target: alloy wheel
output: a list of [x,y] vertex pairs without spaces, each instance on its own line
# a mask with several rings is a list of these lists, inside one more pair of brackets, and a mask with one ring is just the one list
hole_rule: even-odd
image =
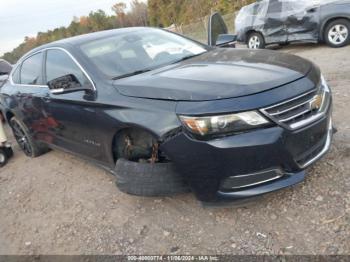
[[27,156],[31,156],[33,151],[27,136],[18,123],[14,122],[12,122],[12,127],[15,138],[20,147],[24,152]]
[[340,24],[336,24],[338,25],[335,25],[330,29],[328,34],[328,38],[331,43],[335,45],[340,45],[344,43],[348,38],[348,34],[349,34],[348,28],[344,25]]
[[258,36],[255,35],[253,36],[249,39],[249,48],[252,49],[259,49],[260,47],[260,40]]

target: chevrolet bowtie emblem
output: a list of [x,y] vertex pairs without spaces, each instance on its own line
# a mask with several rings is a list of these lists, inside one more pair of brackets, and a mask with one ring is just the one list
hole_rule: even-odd
[[312,111],[317,110],[317,111],[321,108],[322,102],[323,98],[322,100],[322,95],[317,95],[317,97],[316,95],[312,101],[310,101],[310,108]]

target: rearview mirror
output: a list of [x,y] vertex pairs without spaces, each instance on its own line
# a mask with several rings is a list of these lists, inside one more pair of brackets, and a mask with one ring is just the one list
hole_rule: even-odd
[[88,87],[83,87],[75,75],[69,74],[68,75],[62,76],[58,78],[52,80],[47,83],[48,86],[52,94],[61,94],[74,92],[81,91],[91,91],[92,89]]
[[9,75],[12,70],[12,65],[5,60],[1,59],[0,60],[0,75]]
[[215,46],[219,35],[225,35],[229,32],[228,31],[227,27],[222,17],[219,13],[215,13],[211,15],[209,19],[208,30],[208,45],[213,46]]

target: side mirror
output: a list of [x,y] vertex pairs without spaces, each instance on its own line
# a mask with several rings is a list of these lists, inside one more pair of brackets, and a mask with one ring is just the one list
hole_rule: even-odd
[[0,60],[0,75],[9,75],[12,70],[12,65],[5,60],[1,59]]
[[219,35],[224,35],[228,33],[228,30],[226,25],[222,17],[219,13],[215,13],[210,16],[208,24],[208,45],[213,46],[215,46]]
[[75,92],[80,91],[91,91],[92,89],[88,87],[83,87],[77,78],[77,77],[71,74],[69,74],[52,80],[47,83],[48,86],[52,94],[62,94]]
[[216,41],[215,45],[219,47],[235,47],[235,43],[237,40],[237,35],[224,34],[220,34],[222,35],[219,35]]

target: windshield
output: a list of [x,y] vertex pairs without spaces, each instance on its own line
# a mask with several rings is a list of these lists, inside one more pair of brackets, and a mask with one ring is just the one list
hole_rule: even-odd
[[203,46],[192,41],[172,33],[157,29],[145,29],[121,34],[117,32],[115,36],[93,41],[82,45],[81,49],[86,56],[91,60],[94,65],[106,75],[111,78],[119,78],[128,76],[139,73],[176,62],[187,58],[201,54],[207,51]]

